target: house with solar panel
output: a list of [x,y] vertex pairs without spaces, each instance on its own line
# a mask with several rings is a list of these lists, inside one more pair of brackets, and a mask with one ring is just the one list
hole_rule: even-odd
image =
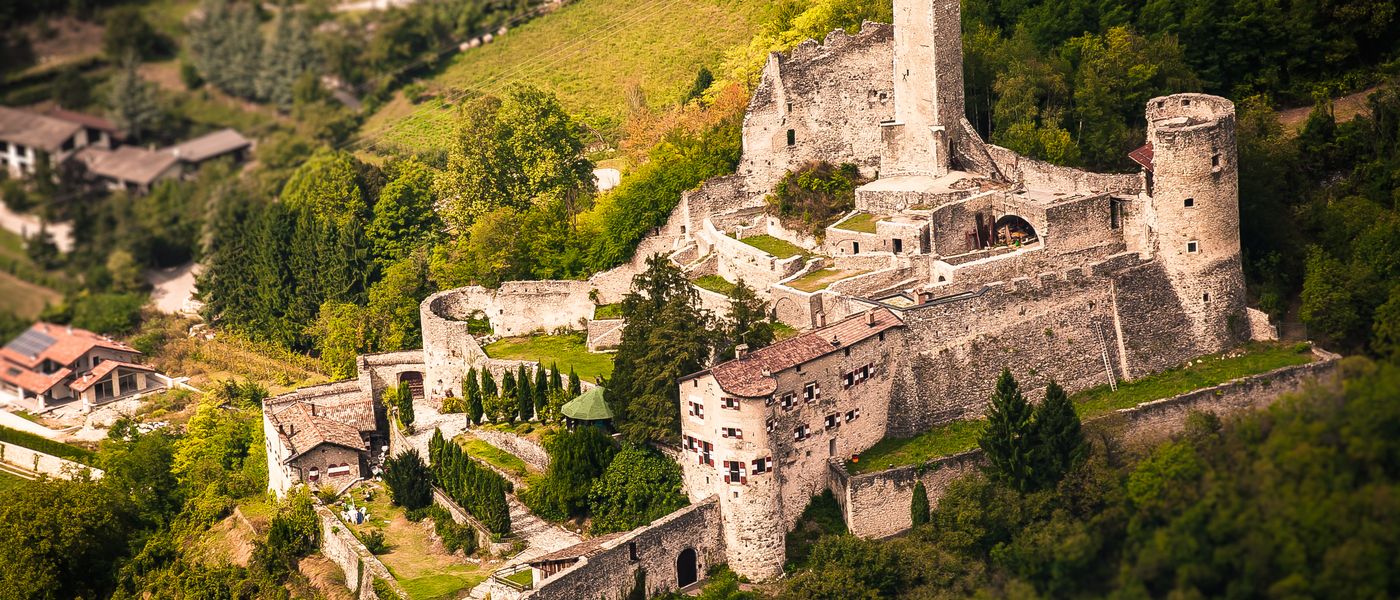
[[173,383],[169,378],[138,362],[142,353],[123,342],[83,329],[39,321],[0,349],[0,401],[33,412],[44,412],[77,403],[85,413],[100,405],[168,388]]

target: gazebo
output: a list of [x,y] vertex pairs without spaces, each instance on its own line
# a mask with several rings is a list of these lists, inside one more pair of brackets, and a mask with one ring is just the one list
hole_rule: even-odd
[[604,399],[605,389],[600,386],[595,386],[562,406],[561,411],[571,429],[579,423],[587,423],[595,426],[606,427],[611,421],[614,415]]

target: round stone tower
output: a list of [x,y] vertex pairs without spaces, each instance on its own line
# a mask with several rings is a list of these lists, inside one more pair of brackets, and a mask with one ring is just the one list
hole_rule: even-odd
[[1147,106],[1148,138],[1152,151],[1148,190],[1155,222],[1156,258],[1165,268],[1186,314],[1190,317],[1202,351],[1216,351],[1230,346],[1236,337],[1232,333],[1244,318],[1245,296],[1241,259],[1235,107],[1228,99],[1202,94],[1180,94],[1152,99]]

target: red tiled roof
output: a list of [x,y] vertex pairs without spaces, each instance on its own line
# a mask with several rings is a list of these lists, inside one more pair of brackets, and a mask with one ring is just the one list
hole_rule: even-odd
[[86,330],[42,322],[37,322],[25,332],[41,334],[55,341],[35,354],[26,354],[15,348],[13,340],[0,350],[0,356],[12,363],[31,368],[38,367],[46,358],[60,365],[68,365],[94,348],[99,347],[139,355],[139,351],[126,344]]
[[107,360],[77,378],[69,384],[69,388],[79,393],[86,390],[119,367],[145,372],[154,373],[154,369],[143,365],[112,360]]
[[783,370],[805,363],[893,328],[903,326],[902,321],[887,308],[877,308],[853,316],[834,324],[796,336],[750,353],[741,358],[719,364],[708,370],[725,392],[743,397],[754,398],[770,395],[776,388],[776,380],[773,375]]
[[70,369],[62,368],[51,374],[46,375],[39,372],[10,365],[2,365],[0,369],[0,380],[20,387],[27,391],[37,394],[45,393],[54,386],[72,373]]
[[313,409],[305,403],[295,403],[272,416],[274,423],[279,426],[279,436],[285,440],[290,451],[287,462],[322,444],[333,444],[356,450],[364,450],[364,442],[359,431],[353,426],[313,413]]
[[1129,158],[1141,166],[1149,172],[1153,171],[1154,152],[1152,143],[1150,141],[1143,146],[1136,149],[1129,153]]

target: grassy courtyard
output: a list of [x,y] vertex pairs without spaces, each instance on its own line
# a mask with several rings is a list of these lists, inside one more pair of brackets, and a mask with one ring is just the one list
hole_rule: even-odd
[[839,281],[865,273],[867,271],[855,271],[836,269],[828,269],[824,268],[810,273],[787,283],[786,286],[806,292],[815,292],[826,288]]
[[796,256],[809,254],[806,250],[785,240],[765,234],[741,239],[741,242],[763,251],[779,259],[784,259]]
[[[1264,373],[1275,369],[1312,362],[1314,358],[1306,344],[1252,344],[1238,351],[1204,357],[1183,366],[1121,384],[1115,392],[1106,385],[1084,390],[1071,396],[1082,419],[1088,420],[1117,410],[1219,384],[1238,378]],[[950,422],[913,438],[887,438],[859,455],[859,462],[846,462],[850,473],[867,473],[899,466],[919,464],[975,448],[985,423],[982,419]]]
[[[364,504],[370,517],[363,525],[346,525],[361,538],[374,530],[384,534],[389,550],[378,557],[408,593],[411,600],[445,600],[457,598],[489,576],[489,570],[455,554],[447,554],[439,545],[435,546],[428,533],[428,521],[413,523],[405,517],[404,510],[391,504],[387,490],[377,485],[357,487],[346,496],[354,499],[357,506]],[[364,489],[375,489],[372,499],[364,501],[362,493]],[[332,510],[340,511],[338,506]]]
[[881,220],[877,216],[867,213],[857,213],[851,217],[835,225],[835,228],[849,231],[872,234],[876,232],[876,224]]
[[693,283],[698,287],[727,296],[736,288],[736,284],[732,283],[718,275],[705,275],[694,280]]
[[582,333],[569,333],[560,335],[540,335],[505,338],[487,345],[484,350],[491,358],[535,361],[547,367],[557,363],[561,374],[567,376],[571,367],[584,381],[593,381],[598,377],[610,377],[613,369],[613,355],[606,353],[589,353],[586,348],[586,336]]

